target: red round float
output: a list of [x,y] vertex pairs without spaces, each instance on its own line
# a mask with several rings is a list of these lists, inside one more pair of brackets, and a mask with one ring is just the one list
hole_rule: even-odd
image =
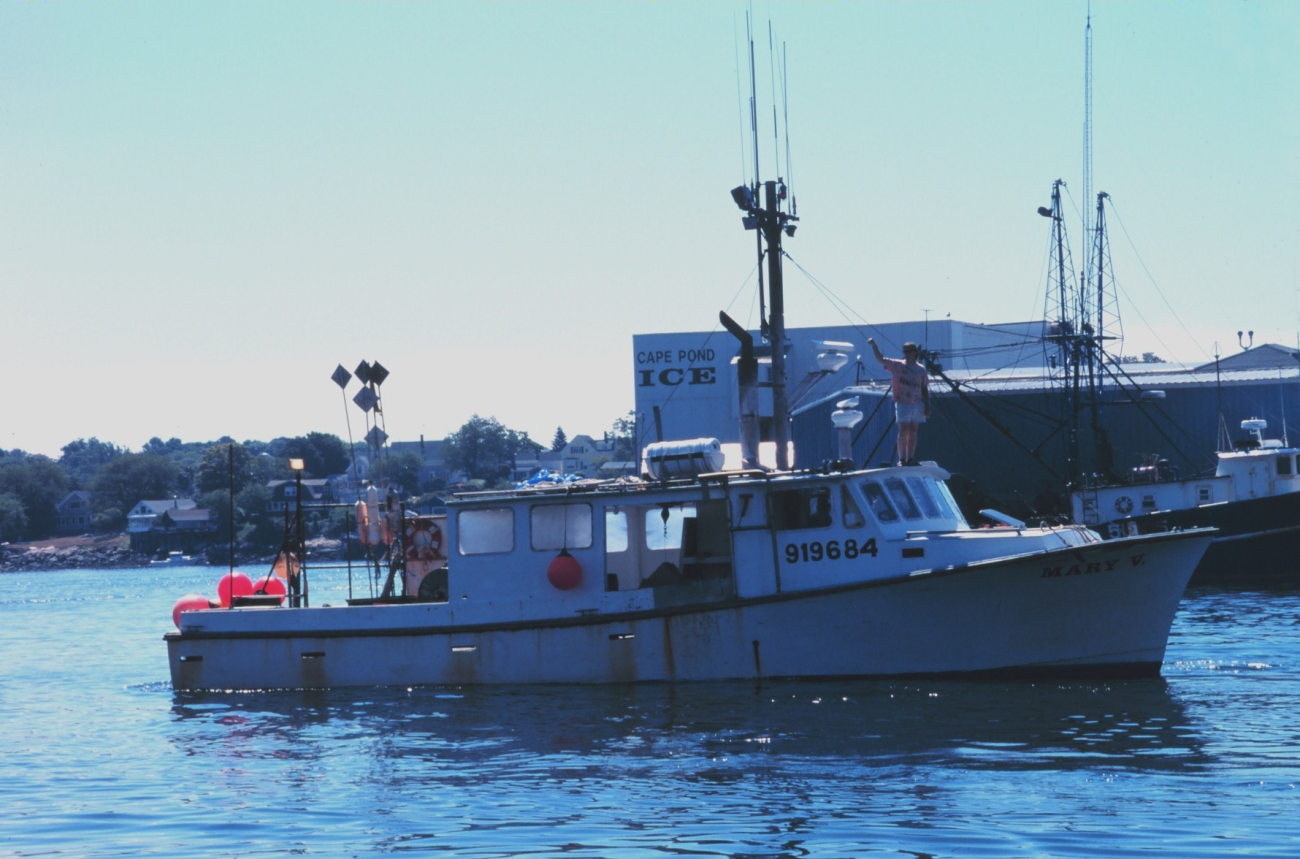
[[179,599],[173,607],[172,616],[174,624],[179,630],[180,626],[180,616],[182,612],[188,611],[205,610],[211,607],[211,603],[207,597],[196,594],[189,594]]
[[218,596],[221,607],[229,607],[233,597],[250,595],[253,591],[252,581],[241,570],[228,573],[219,580],[218,587]]
[[580,584],[582,576],[582,569],[578,561],[568,553],[564,548],[550,563],[547,570],[547,578],[551,585],[560,590],[571,590]]

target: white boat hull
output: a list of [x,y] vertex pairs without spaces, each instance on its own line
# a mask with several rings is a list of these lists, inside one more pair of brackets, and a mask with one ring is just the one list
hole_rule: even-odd
[[222,613],[220,629],[192,625],[166,636],[173,687],[178,690],[226,690],[396,685],[653,682],[822,677],[1140,675],[1158,675],[1175,611],[1192,571],[1211,538],[1207,531],[1103,542],[838,587],[631,612],[464,626],[435,620],[448,617],[446,605],[417,604],[306,610],[240,609]]

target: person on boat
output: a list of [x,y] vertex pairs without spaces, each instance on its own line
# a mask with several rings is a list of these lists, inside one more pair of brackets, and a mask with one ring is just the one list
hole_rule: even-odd
[[885,357],[872,337],[868,341],[876,359],[892,376],[892,395],[895,402],[896,417],[899,428],[898,445],[899,465],[916,464],[915,455],[919,425],[927,419],[930,413],[927,370],[918,362],[919,348],[912,342],[903,343],[903,360]]

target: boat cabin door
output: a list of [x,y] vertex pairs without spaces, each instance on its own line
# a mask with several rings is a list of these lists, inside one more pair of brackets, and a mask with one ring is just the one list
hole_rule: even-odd
[[739,596],[754,596],[779,590],[779,560],[776,556],[774,537],[770,524],[766,489],[760,486],[732,487],[729,494],[736,588]]

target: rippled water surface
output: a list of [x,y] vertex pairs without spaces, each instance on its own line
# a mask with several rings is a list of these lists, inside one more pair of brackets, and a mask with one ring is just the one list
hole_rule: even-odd
[[[212,593],[221,569],[177,569],[0,574],[0,856],[349,856],[423,852],[475,857],[1112,856],[1300,856],[1300,590],[1261,592],[1192,591],[1182,602],[1161,680],[1102,683],[827,682],[582,688],[392,689],[305,693],[173,694],[162,641],[175,598],[190,591]],[[330,601],[329,584],[313,582],[313,602]]]

